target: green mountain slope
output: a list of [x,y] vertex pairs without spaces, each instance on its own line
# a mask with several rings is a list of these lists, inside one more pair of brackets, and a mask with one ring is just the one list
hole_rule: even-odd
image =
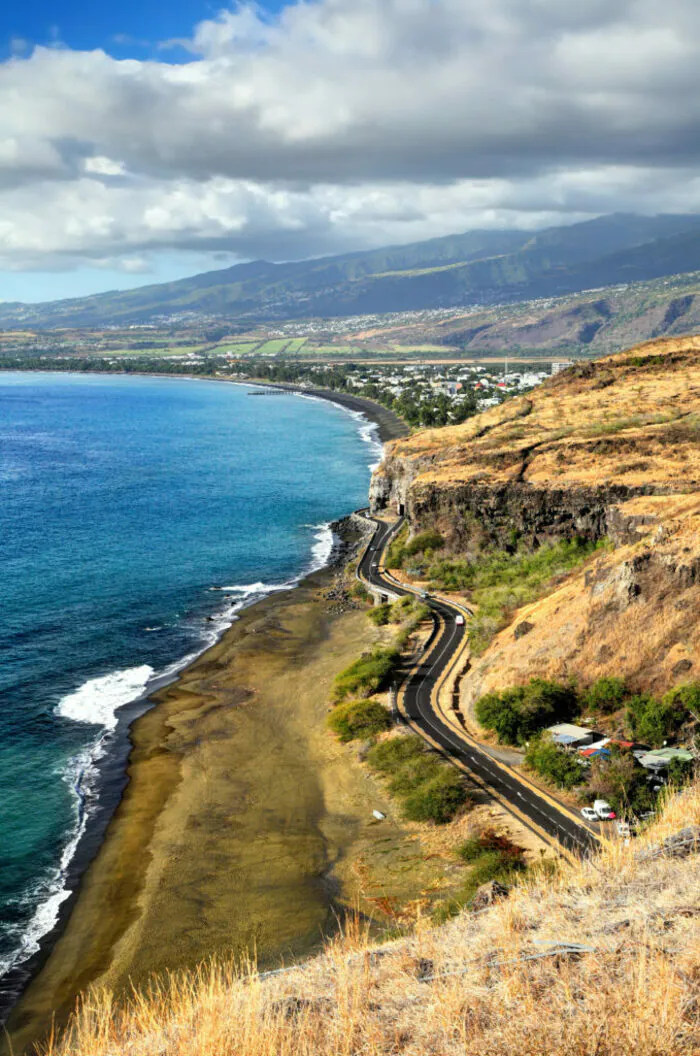
[[629,214],[615,214],[584,223],[547,229],[534,235],[516,231],[475,231],[413,244],[308,261],[275,264],[259,260],[169,283],[38,305],[0,305],[0,326],[97,326],[114,323],[145,322],[183,312],[205,313],[250,323],[283,318],[325,317],[478,304],[488,304],[559,295],[598,286],[648,279],[700,268],[700,216],[693,215],[642,217]]

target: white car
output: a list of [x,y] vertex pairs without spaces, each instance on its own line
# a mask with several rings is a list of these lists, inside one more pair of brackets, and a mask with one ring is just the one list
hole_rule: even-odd
[[589,807],[585,807],[581,809],[581,814],[584,819],[589,822],[594,822],[599,820],[598,816],[593,808]]
[[458,614],[455,618],[455,624],[459,626],[461,626],[465,624],[464,616],[460,614]]

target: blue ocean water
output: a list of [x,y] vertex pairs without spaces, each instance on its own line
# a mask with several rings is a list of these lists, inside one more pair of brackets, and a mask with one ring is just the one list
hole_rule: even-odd
[[291,395],[251,398],[245,386],[181,379],[0,373],[0,978],[37,952],[40,939],[51,930],[69,893],[65,878],[80,838],[98,806],[97,763],[107,755],[122,706],[140,696],[155,677],[170,674],[213,641],[243,605],[325,563],[332,541],[326,523],[365,503],[370,466],[380,450],[369,423],[327,402]]

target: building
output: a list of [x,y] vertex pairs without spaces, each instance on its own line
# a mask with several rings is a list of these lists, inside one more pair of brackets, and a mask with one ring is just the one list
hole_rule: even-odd
[[551,375],[555,375],[565,370],[574,364],[572,360],[567,360],[565,361],[552,362],[551,367]]
[[567,723],[561,723],[548,728],[554,742],[563,747],[576,749],[585,747],[592,744],[595,737],[600,736],[590,730]]
[[692,762],[694,757],[688,749],[680,748],[666,747],[648,752],[639,757],[639,761],[644,768],[656,771],[664,770],[674,758],[685,761]]

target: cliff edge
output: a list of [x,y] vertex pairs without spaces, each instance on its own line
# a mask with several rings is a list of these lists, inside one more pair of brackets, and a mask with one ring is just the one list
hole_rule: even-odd
[[533,551],[574,538],[590,544],[605,541],[577,570],[557,579],[531,605],[513,608],[481,657],[474,659],[462,685],[462,707],[487,690],[525,682],[533,676],[568,677],[587,684],[604,675],[623,676],[636,691],[662,692],[677,682],[699,678],[700,582],[700,336],[650,342],[600,361],[577,364],[524,397],[513,399],[458,426],[424,431],[392,444],[371,483],[372,509],[405,511],[412,536],[428,530],[440,532],[447,552],[470,562],[479,554],[517,549]]

